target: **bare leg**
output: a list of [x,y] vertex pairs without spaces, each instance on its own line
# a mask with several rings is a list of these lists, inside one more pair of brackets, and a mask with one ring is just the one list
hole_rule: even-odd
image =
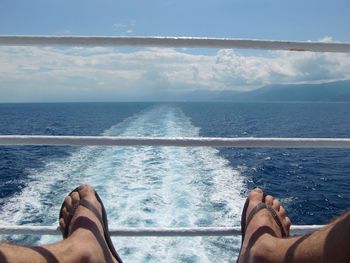
[[[116,262],[109,250],[105,240],[102,226],[95,214],[85,207],[80,205],[76,210],[69,226],[68,238],[60,242],[50,245],[31,247],[26,247],[9,244],[0,244],[0,262],[61,262]],[[74,192],[72,195],[65,198],[65,207],[63,211],[63,218],[60,219],[61,230],[65,228],[69,212],[73,213],[74,209],[73,206],[81,199],[85,199],[95,206],[101,214],[101,205],[97,200],[92,186],[83,185],[79,187],[78,192]]]
[[[350,254],[349,250],[350,238],[350,211],[345,214],[324,228],[309,235],[289,238],[281,238],[281,230],[267,209],[261,209],[253,218],[247,227],[245,238],[243,242],[241,255],[238,262],[350,262]],[[291,223],[279,201],[271,196],[266,196],[265,203],[273,207],[279,217],[281,222],[288,231]],[[262,202],[263,197],[263,192],[259,189],[255,189],[249,193],[249,206],[247,212],[247,216],[256,205]]]

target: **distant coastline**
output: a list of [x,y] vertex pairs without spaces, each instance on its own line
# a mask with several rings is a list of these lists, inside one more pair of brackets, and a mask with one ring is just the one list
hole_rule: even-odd
[[342,80],[333,82],[314,84],[281,84],[267,85],[251,91],[236,91],[228,90],[214,91],[205,89],[201,89],[183,93],[157,93],[145,95],[137,97],[126,97],[110,98],[110,100],[84,101],[26,101],[0,102],[0,104],[31,103],[114,103],[112,102],[128,103],[133,102],[138,103],[142,103],[163,102],[161,103],[172,102],[272,102],[270,103],[279,102],[317,102],[346,103],[350,102],[350,80]]
[[213,91],[203,90],[189,93],[182,98],[186,101],[211,101],[234,102],[350,102],[350,80],[340,81],[317,84],[292,84],[268,85],[248,92],[226,91]]

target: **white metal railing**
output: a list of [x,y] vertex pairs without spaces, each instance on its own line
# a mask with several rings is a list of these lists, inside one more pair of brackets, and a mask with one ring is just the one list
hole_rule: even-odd
[[154,36],[147,37],[137,36],[133,37],[117,36],[28,36],[6,35],[0,35],[0,45],[4,45],[8,46],[13,45],[21,46],[32,45],[45,45],[90,46],[146,46],[169,47],[211,48],[235,48],[252,49],[275,50],[301,51],[324,52],[337,52],[350,53],[350,43],[299,41],[262,40],[252,39],[215,38],[199,37],[164,37]]
[[[146,46],[169,47],[212,48],[238,48],[272,50],[304,51],[321,52],[337,52],[350,53],[350,43],[337,43],[287,41],[245,39],[219,38],[179,37],[127,37],[83,36],[24,36],[0,35],[0,46],[63,45],[86,46]],[[100,136],[50,136],[28,135],[0,135],[0,145],[61,145],[84,146],[90,145],[101,146],[166,146],[189,147],[233,147],[250,148],[254,147],[283,148],[350,148],[350,138],[246,138],[212,138],[197,137],[193,138],[175,137],[122,137]],[[231,236],[240,235],[240,227],[198,227],[196,228],[110,228],[111,236]],[[22,234],[55,235],[60,234],[59,228],[50,226],[12,226],[0,226],[0,234]],[[302,234],[319,229],[322,225],[302,225],[291,227],[291,234]]]
[[[230,147],[251,148],[255,147],[282,148],[350,148],[350,138],[255,138],[249,137],[237,138],[193,137],[126,137],[104,136],[53,136],[31,135],[0,135],[0,145],[47,145],[80,146],[165,146],[188,147]],[[111,228],[110,232],[112,236],[236,236],[241,234],[239,227],[196,227],[194,228]],[[48,235],[56,235],[60,234],[59,228],[51,226],[0,226],[0,234],[25,234]],[[319,229],[324,226],[318,225],[301,225],[297,226],[292,226],[291,231],[292,235],[304,234]]]
[[0,135],[0,145],[60,145],[83,146],[165,146],[188,147],[224,147],[247,148],[252,148],[256,147],[263,148],[350,148],[350,138],[266,138],[244,137],[233,138],[213,137],[127,137],[105,136],[53,136],[31,135]]
[[[238,236],[242,233],[240,227],[191,227],[182,228],[184,227],[174,228],[150,228],[152,227],[142,228],[127,227],[125,228],[110,228],[109,232],[111,236],[158,236],[168,237],[173,236]],[[0,235],[6,235],[4,234],[13,235],[26,235],[30,234],[41,235],[61,235],[59,227],[51,226],[16,226],[10,225],[8,226],[0,226]],[[298,235],[303,234],[320,229],[324,225],[299,225],[291,227],[291,235]]]

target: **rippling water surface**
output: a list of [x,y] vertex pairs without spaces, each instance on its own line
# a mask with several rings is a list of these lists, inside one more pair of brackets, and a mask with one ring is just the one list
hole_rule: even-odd
[[[294,223],[303,224],[321,224],[348,208],[350,201],[350,187],[348,183],[350,157],[349,150],[333,149],[233,149],[157,147],[57,147],[28,146],[24,147],[0,147],[1,224],[10,223],[20,224],[57,225],[58,211],[64,196],[81,182],[93,184],[105,203],[111,227],[179,227],[202,226],[238,226],[242,206],[248,189],[259,186],[280,198],[287,208]],[[104,135],[139,136],[216,136],[235,137],[239,136],[312,137],[350,137],[350,104],[259,103],[255,104],[214,103],[153,104],[149,103],[78,103],[74,104],[0,104],[0,134]],[[123,238],[114,239],[115,245],[126,262],[228,262],[236,257],[240,240],[236,238],[219,237],[171,238]],[[4,240],[35,244],[57,241],[60,237],[6,236]]]

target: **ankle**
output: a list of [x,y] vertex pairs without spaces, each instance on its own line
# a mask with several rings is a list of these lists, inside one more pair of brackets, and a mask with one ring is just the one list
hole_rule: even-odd
[[83,262],[81,263],[90,262],[97,262],[94,260],[94,256],[91,250],[89,249],[82,249],[79,254],[80,254],[80,256],[78,260],[78,262]]
[[276,252],[276,246],[274,237],[273,237],[269,234],[263,234],[255,243],[251,248],[249,252],[250,263],[251,262],[257,262],[261,263],[268,262],[272,262],[273,256]]
[[[99,254],[98,248],[97,250],[98,247],[95,241],[92,240],[90,235],[88,233],[84,233],[84,231],[80,231],[78,230],[68,238],[69,240],[69,249],[73,250],[75,255],[76,255],[76,260],[73,262],[98,262],[94,259],[96,258],[96,254]],[[81,241],[84,240],[84,242]]]

